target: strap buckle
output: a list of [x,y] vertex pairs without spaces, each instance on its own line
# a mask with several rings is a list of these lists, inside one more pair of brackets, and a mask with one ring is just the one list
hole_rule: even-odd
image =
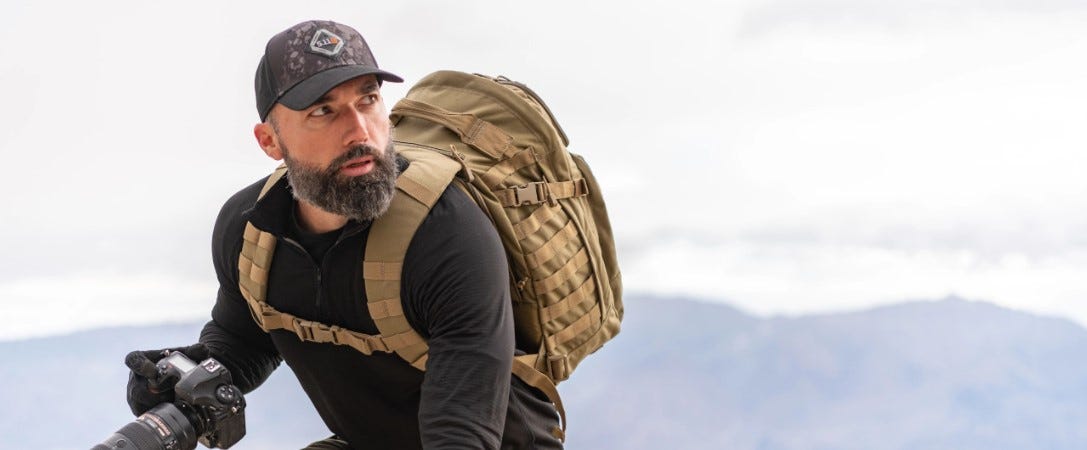
[[513,194],[514,206],[528,205],[542,203],[546,201],[550,202],[552,197],[550,190],[545,182],[535,182],[524,185],[512,187]]
[[296,318],[293,324],[294,331],[300,340],[304,341],[322,343],[330,343],[339,344],[337,337],[331,326],[318,322],[298,319]]

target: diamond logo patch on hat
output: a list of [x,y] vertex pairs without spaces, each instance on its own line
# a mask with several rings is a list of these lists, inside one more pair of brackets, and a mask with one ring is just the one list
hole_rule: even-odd
[[313,52],[331,57],[335,56],[344,48],[344,40],[335,34],[324,29],[319,29],[314,35],[310,43],[310,48]]

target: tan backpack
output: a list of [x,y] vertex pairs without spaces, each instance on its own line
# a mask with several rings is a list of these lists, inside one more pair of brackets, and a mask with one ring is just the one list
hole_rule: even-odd
[[[535,346],[538,352],[515,357],[512,373],[548,395],[562,416],[562,429],[555,432],[561,439],[567,420],[555,384],[568,378],[579,362],[617,334],[623,314],[620,278],[611,228],[599,188],[584,159],[567,151],[568,139],[542,100],[525,85],[506,79],[441,70],[420,80],[392,110],[396,150],[412,163],[397,180],[397,190],[388,212],[373,221],[362,267],[370,313],[381,334],[369,335],[298,318],[276,310],[266,303],[267,276],[275,246],[275,237],[247,223],[239,265],[241,291],[262,330],[288,329],[307,341],[348,345],[367,355],[375,351],[394,352],[420,370],[425,370],[427,343],[407,323],[400,300],[400,278],[402,263],[412,236],[450,182],[468,194],[492,220],[503,242],[508,257],[516,336],[520,347]],[[282,166],[268,179],[261,196],[286,173]]]

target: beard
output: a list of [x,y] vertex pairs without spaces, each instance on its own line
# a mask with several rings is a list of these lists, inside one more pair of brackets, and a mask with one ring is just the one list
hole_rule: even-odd
[[[391,139],[384,152],[379,154],[373,147],[364,144],[353,147],[324,167],[310,166],[292,159],[287,148],[282,146],[284,160],[288,169],[287,175],[294,197],[298,200],[310,203],[325,211],[360,221],[372,220],[385,212],[388,208],[395,191],[395,184],[399,171],[394,147]],[[340,175],[339,170],[350,160],[369,155],[373,156],[373,168],[369,173],[352,177]]]

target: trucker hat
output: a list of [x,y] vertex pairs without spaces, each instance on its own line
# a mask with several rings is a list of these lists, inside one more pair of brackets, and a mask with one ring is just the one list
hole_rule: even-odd
[[259,116],[263,122],[277,101],[290,109],[301,110],[310,106],[331,89],[343,82],[359,76],[374,74],[380,81],[403,82],[401,77],[380,69],[370,49],[360,33],[351,27],[330,21],[311,20],[297,24],[271,38],[268,42],[257,69],[255,80],[256,102]]

